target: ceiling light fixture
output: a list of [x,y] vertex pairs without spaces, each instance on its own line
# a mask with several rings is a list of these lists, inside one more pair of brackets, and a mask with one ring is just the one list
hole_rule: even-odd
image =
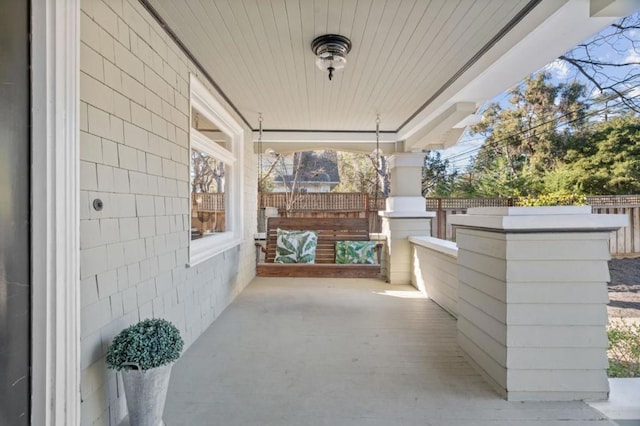
[[351,49],[351,41],[347,38],[343,36],[334,34],[329,34],[316,37],[311,44],[311,48],[313,52],[317,57],[316,62],[317,67],[324,71],[328,71],[329,80],[332,80],[334,71],[344,68],[346,64],[346,56]]

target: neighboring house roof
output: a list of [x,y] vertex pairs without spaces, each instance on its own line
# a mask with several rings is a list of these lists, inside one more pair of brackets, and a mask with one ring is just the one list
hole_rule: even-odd
[[[333,181],[317,179],[315,180],[298,180],[299,183],[304,184],[321,184],[325,183],[328,184],[338,184],[341,182],[338,180]],[[273,180],[277,183],[292,182],[293,180],[293,176],[289,175],[288,176],[282,177],[280,176]]]
[[[307,151],[296,154],[302,157],[298,159],[300,160],[301,168],[298,178],[298,182],[315,183],[320,183],[324,182],[336,184],[340,182],[339,172],[337,162],[337,154],[333,151]],[[294,178],[294,174],[292,170],[293,165],[289,165],[289,169],[292,173],[284,175],[278,175],[274,177],[274,181],[279,182],[291,182]]]

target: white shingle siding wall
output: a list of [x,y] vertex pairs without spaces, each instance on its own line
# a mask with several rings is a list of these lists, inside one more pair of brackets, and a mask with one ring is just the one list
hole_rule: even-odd
[[[254,249],[252,237],[256,219],[256,171],[249,133],[242,149],[245,157],[243,199],[245,243],[191,268],[187,268],[190,221],[189,213],[189,154],[188,150],[189,108],[189,73],[199,74],[196,69],[136,0],[83,0],[81,18],[81,75],[80,79],[81,143],[80,187],[81,191],[81,305],[82,425],[117,425],[124,415],[125,407],[121,386],[114,372],[106,369],[104,354],[109,341],[124,327],[146,317],[163,317],[173,322],[181,331],[187,347],[207,328],[254,275]],[[95,198],[103,200],[104,208],[98,212],[91,207]]]

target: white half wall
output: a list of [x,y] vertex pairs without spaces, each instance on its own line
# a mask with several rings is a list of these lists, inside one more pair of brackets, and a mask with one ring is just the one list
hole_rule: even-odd
[[409,237],[412,249],[412,267],[411,284],[457,319],[458,313],[458,249],[454,242],[439,239],[431,237]]
[[572,207],[537,207],[473,208],[465,215],[454,216],[451,222],[457,226],[456,236],[459,262],[458,342],[471,361],[500,394],[510,400],[547,400],[554,401],[606,399],[609,391],[607,376],[607,283],[609,276],[607,261],[610,257],[608,242],[610,230],[627,225],[626,215],[591,215],[589,207]]

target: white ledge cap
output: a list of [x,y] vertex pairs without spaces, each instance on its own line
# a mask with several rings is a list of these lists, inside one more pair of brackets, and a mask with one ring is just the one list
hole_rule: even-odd
[[453,257],[457,257],[458,253],[458,248],[456,243],[451,241],[444,240],[432,237],[418,236],[409,236],[409,242],[418,246],[433,250]]
[[460,227],[482,228],[509,231],[527,231],[531,232],[560,231],[612,231],[628,225],[628,215],[604,214],[591,214],[591,206],[546,206],[544,207],[485,207],[469,208],[467,214],[449,216],[449,222]]
[[591,206],[542,206],[538,207],[474,207],[467,210],[467,215],[489,215],[512,216],[546,215],[580,215],[591,214]]
[[389,218],[432,218],[436,216],[436,212],[426,211],[399,211],[401,212],[395,211],[379,211],[378,214],[379,216]]

